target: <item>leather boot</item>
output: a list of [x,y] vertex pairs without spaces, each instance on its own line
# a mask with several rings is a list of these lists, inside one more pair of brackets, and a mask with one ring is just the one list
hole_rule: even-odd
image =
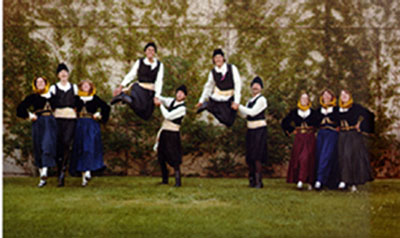
[[60,187],[64,187],[65,177],[65,173],[66,169],[64,166],[59,174],[58,181],[58,185],[56,186]]
[[168,175],[166,176],[162,176],[162,180],[161,184],[168,184]]
[[112,98],[111,102],[109,103],[112,105],[113,105],[121,101],[130,105],[131,105],[132,101],[132,98],[124,93],[120,93],[120,94]]
[[256,183],[256,180],[254,175],[250,175],[249,173],[249,187],[255,187]]
[[159,161],[161,169],[162,176],[162,180],[161,184],[168,184],[169,178],[169,172],[164,161]]
[[175,170],[175,180],[176,182],[174,186],[177,187],[181,187],[181,177],[180,170]]
[[202,103],[202,105],[197,109],[196,113],[198,114],[202,112],[207,109],[208,105],[208,102],[206,102]]
[[255,188],[262,188],[263,186],[261,173],[256,173],[255,176],[256,183]]

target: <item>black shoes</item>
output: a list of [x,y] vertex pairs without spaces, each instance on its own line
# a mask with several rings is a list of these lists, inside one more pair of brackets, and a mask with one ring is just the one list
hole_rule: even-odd
[[202,112],[207,109],[208,105],[208,102],[203,102],[205,103],[201,103],[203,104],[198,108],[196,113],[198,114]]
[[65,173],[66,172],[62,171],[59,176],[58,179],[58,183],[57,187],[64,187],[65,177]]
[[120,94],[112,98],[111,102],[109,103],[112,105],[113,105],[121,101],[130,105],[132,102],[132,98],[124,93],[120,93]]
[[174,186],[177,187],[181,187],[181,177],[180,170],[176,170],[175,173],[175,180],[176,182]]
[[249,176],[249,187],[255,187],[256,183],[255,178],[254,176]]
[[162,182],[159,184],[168,184],[168,177],[165,178],[164,176],[162,179]]
[[260,173],[256,173],[255,178],[256,182],[255,180],[255,186],[253,187],[258,188],[263,188],[262,178]]

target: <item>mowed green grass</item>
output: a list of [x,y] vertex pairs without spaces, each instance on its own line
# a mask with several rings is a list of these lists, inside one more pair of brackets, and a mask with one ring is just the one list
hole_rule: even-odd
[[400,180],[377,180],[361,187],[357,193],[334,191],[297,191],[292,184],[288,184],[282,179],[264,179],[264,188],[259,190],[248,188],[246,179],[183,178],[183,188],[174,188],[172,178],[169,185],[157,185],[161,178],[153,177],[95,177],[87,188],[80,187],[80,179],[67,177],[65,188],[57,188],[55,178],[50,178],[47,186],[40,189],[36,187],[39,178],[3,178],[3,237],[193,237],[369,237],[400,237]]

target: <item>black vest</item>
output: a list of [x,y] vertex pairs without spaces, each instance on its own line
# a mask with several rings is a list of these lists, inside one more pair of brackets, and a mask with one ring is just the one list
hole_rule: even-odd
[[151,65],[148,65],[144,64],[144,58],[141,58],[140,61],[138,71],[138,80],[139,82],[148,83],[155,83],[160,66],[160,61],[157,61],[157,66],[152,71],[151,69]]
[[[260,113],[253,117],[249,116],[247,116],[247,120],[249,121],[253,121],[265,119],[265,108],[264,110],[260,112]],[[252,108],[256,103],[258,99],[262,97],[262,95],[260,95],[252,102],[248,103],[247,107],[250,108]]]
[[[185,106],[185,103],[180,104],[176,106],[173,106],[175,101],[175,98],[171,103],[169,107],[166,109],[170,112],[182,106]],[[171,121],[173,122],[173,123],[181,125],[182,121],[184,116],[177,118]]]
[[319,117],[318,121],[319,119],[320,126],[328,126],[335,127],[339,126],[339,111],[338,107],[333,107],[333,111],[332,112],[327,114],[327,115],[322,114],[321,110],[322,106],[318,109]]
[[56,108],[62,108],[67,107],[74,108],[75,100],[74,89],[72,84],[70,82],[70,89],[67,91],[66,92],[58,88],[57,84],[55,84],[56,90],[56,94],[53,96],[55,97],[54,102]]
[[221,73],[217,73],[214,67],[212,70],[213,78],[215,82],[217,87],[221,90],[227,90],[234,89],[234,82],[233,77],[232,66],[231,64],[227,64],[227,71],[225,75],[225,76]]

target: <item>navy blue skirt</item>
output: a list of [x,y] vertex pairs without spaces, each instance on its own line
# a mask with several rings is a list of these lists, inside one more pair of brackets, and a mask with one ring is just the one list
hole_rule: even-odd
[[39,116],[37,120],[32,124],[32,132],[34,151],[35,165],[40,168],[45,167],[52,167],[56,166],[56,160],[55,162],[56,157],[57,127],[57,122],[53,116]]
[[90,118],[81,118],[77,120],[74,142],[72,154],[72,159],[70,167],[70,171],[73,175],[75,171],[81,172],[84,171],[93,171],[101,169],[105,167],[103,160],[103,148],[101,139],[101,135],[99,123],[94,120]]
[[317,165],[316,180],[329,187],[336,188],[340,178],[340,172],[338,168],[337,150],[338,132],[328,129],[322,129],[318,131],[316,154]]

